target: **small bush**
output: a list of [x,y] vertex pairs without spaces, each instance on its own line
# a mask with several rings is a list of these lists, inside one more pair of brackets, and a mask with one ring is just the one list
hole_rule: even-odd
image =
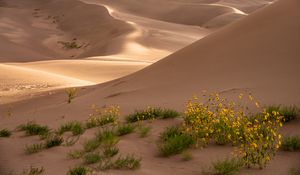
[[126,124],[118,126],[117,131],[118,135],[121,136],[129,134],[133,132],[135,128],[135,126],[131,124]]
[[44,144],[42,143],[38,143],[40,144],[27,145],[25,148],[25,153],[27,154],[31,154],[39,152],[43,150],[44,148]]
[[11,132],[9,130],[5,129],[1,129],[0,132],[0,137],[10,137],[11,136]]
[[43,174],[45,170],[44,169],[43,167],[39,168],[36,168],[31,166],[28,170],[23,170],[23,171],[22,175],[39,175]]
[[45,148],[50,148],[61,145],[63,142],[63,138],[57,135],[53,135],[53,136],[48,137],[45,142]]
[[86,167],[82,166],[79,166],[71,168],[68,172],[68,175],[87,175],[89,171]]
[[181,156],[182,156],[182,160],[185,161],[189,161],[193,159],[193,157],[191,153],[187,151],[184,151]]
[[71,131],[74,136],[77,135],[83,134],[85,130],[83,126],[80,122],[76,121],[72,121],[62,125],[61,126],[58,131],[58,134],[62,135],[63,134],[66,132]]
[[96,134],[96,137],[101,143],[104,147],[111,147],[117,144],[119,140],[115,133],[111,130],[103,130],[105,131],[101,131]]
[[118,154],[119,150],[117,147],[108,147],[110,148],[106,148],[103,153],[103,154],[106,158],[110,158],[113,157]]
[[46,126],[42,126],[33,122],[28,122],[27,124],[23,124],[18,126],[17,129],[21,131],[25,131],[26,135],[32,136],[33,135],[44,135],[50,132],[49,128]]
[[85,155],[84,158],[84,162],[87,164],[93,164],[98,162],[103,158],[97,153],[89,153]]
[[86,124],[86,126],[87,128],[91,128],[101,126],[103,126],[110,123],[116,123],[116,122],[120,115],[120,110],[119,106],[113,106],[115,105],[102,109],[98,109],[100,108],[94,107],[93,110],[94,110],[92,114],[90,114],[89,118]]
[[153,119],[151,120],[157,119],[161,119],[174,118],[179,116],[179,113],[173,110],[167,109],[158,108],[148,107],[147,109],[143,110],[138,110],[134,112],[135,113],[129,115],[125,117],[127,122],[131,123],[144,120],[148,120]]
[[141,138],[142,136],[142,138],[148,136],[149,133],[151,129],[151,127],[147,127],[142,126],[138,127],[138,132]]
[[295,106],[287,106],[271,105],[273,106],[269,106],[266,108],[266,112],[271,113],[274,111],[277,112],[279,112],[280,115],[283,116],[282,121],[284,122],[288,122],[295,119],[299,113],[299,109]]
[[76,97],[77,89],[78,88],[69,88],[65,90],[66,93],[68,98],[67,102],[70,104],[75,97]]
[[224,175],[231,175],[240,170],[243,166],[243,161],[239,159],[233,158],[231,159],[220,160],[218,161],[213,163],[213,170],[215,173],[213,174]]
[[83,145],[84,151],[87,152],[91,152],[97,149],[101,144],[101,140],[97,139],[98,138],[93,138],[93,139],[86,141]]
[[126,155],[128,156],[121,158],[123,157],[120,157],[116,160],[114,164],[114,168],[119,169],[132,169],[132,170],[136,169],[140,167],[140,163],[141,159],[137,159],[132,155]]
[[300,137],[298,136],[294,137],[286,137],[283,142],[282,147],[283,150],[288,151],[300,151]]
[[191,145],[195,144],[195,142],[193,138],[189,135],[184,133],[180,133],[180,131],[175,127],[171,127],[173,128],[167,128],[165,132],[161,134],[161,138],[162,142],[159,146],[160,151],[162,155],[167,157],[172,155],[180,153],[185,150],[189,148]]
[[68,42],[64,41],[58,41],[58,45],[59,44],[63,45],[63,48],[66,49],[79,49],[83,46],[81,45],[77,45],[79,44],[75,41]]

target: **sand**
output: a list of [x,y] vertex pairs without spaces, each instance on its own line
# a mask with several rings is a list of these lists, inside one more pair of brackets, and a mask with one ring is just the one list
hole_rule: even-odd
[[[263,105],[273,104],[300,105],[299,62],[300,24],[296,19],[300,18],[300,8],[298,0],[279,0],[273,3],[263,0],[248,1],[226,0],[219,1],[213,0],[146,0],[142,2],[138,0],[122,0],[118,1],[98,0],[59,0],[43,1],[1,0],[0,8],[0,128],[14,129],[18,125],[32,120],[56,129],[61,123],[74,120],[85,121],[91,112],[91,105],[105,106],[111,104],[119,104],[123,115],[148,106],[157,106],[173,108],[180,111],[184,110],[185,104],[194,94],[200,94],[203,90],[219,92],[227,97],[235,97],[242,92],[250,92]],[[118,144],[122,154],[133,153],[142,157],[142,167],[135,171],[112,170],[104,174],[141,174],[146,175],[169,174],[198,174],[215,160],[229,156],[233,148],[229,146],[223,147],[212,145],[207,148],[191,150],[194,156],[193,161],[183,162],[179,156],[159,158],[156,143],[160,132],[166,127],[179,123],[179,119],[153,122],[149,137],[140,139],[136,133],[123,137]],[[69,168],[82,162],[78,160],[71,160],[66,157],[68,151],[80,148],[83,142],[94,135],[95,130],[90,130],[82,135],[78,143],[71,147],[58,147],[29,156],[24,153],[24,145],[39,142],[38,137],[22,137],[21,133],[14,132],[12,138],[0,138],[0,174],[12,170],[20,172],[31,165],[44,167],[47,174],[65,175]],[[299,153],[289,153],[280,151],[265,170],[243,169],[240,174],[287,174],[289,168],[299,166]],[[298,119],[286,125],[282,130],[283,135],[299,135],[300,120]],[[78,93],[72,103],[68,105],[65,89],[72,86],[78,88]],[[74,42],[82,47],[75,49],[66,49],[57,41]]]

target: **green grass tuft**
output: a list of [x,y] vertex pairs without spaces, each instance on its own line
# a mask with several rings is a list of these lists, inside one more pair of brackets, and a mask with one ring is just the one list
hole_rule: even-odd
[[133,124],[122,124],[124,125],[119,125],[117,129],[117,134],[120,136],[126,135],[132,133],[134,131],[135,127]]
[[294,136],[296,137],[286,137],[283,142],[282,147],[283,150],[288,151],[300,151],[300,137],[298,136]]
[[299,108],[298,108],[295,106],[285,106],[275,105],[271,105],[273,106],[269,106],[266,108],[266,112],[271,113],[274,111],[276,112],[280,112],[278,113],[283,116],[283,117],[282,121],[284,122],[288,122],[295,119],[299,114]]
[[110,148],[106,148],[103,153],[103,154],[106,158],[110,158],[113,157],[119,153],[119,149],[116,147],[108,147]]
[[84,141],[83,147],[85,152],[91,152],[97,149],[101,144],[101,140],[97,139],[98,138],[94,138],[89,140],[85,142]]
[[36,168],[31,166],[29,169],[23,170],[22,175],[39,175],[43,174],[45,170],[44,169],[43,167],[39,168]]
[[138,132],[141,138],[143,138],[147,136],[148,136],[149,133],[151,129],[151,127],[141,126],[139,127],[138,128]]
[[84,158],[84,163],[87,164],[93,164],[98,162],[103,158],[98,154],[100,153],[89,153],[85,155]]
[[6,129],[1,129],[0,132],[0,137],[10,137],[11,135],[11,131],[10,131]]
[[166,128],[164,132],[160,134],[160,140],[164,142],[165,141],[169,140],[171,138],[182,134],[182,133],[181,129],[177,126],[174,126]]
[[88,168],[87,168],[83,166],[79,166],[71,168],[68,172],[68,175],[87,175],[89,171]]
[[125,117],[127,122],[131,123],[144,120],[159,119],[163,119],[179,117],[177,116],[181,115],[176,111],[170,109],[166,109],[158,108],[149,107],[149,108],[142,110],[135,111],[133,114],[128,115]]
[[72,159],[77,159],[81,158],[84,154],[84,151],[80,150],[73,150],[75,151],[71,151],[68,153],[68,157]]
[[83,126],[80,122],[76,121],[72,121],[70,122],[69,122],[65,124],[61,125],[61,126],[58,131],[58,134],[62,135],[63,134],[66,132],[71,131],[74,136],[83,134],[85,130]]
[[20,131],[25,131],[26,135],[32,136],[33,135],[44,135],[48,134],[50,130],[49,130],[48,126],[42,126],[38,124],[37,124],[34,122],[27,122],[29,123],[23,124],[18,126],[17,129]]
[[117,136],[116,135],[113,130],[103,130],[105,131],[101,131],[96,134],[96,137],[101,143],[104,147],[111,147],[117,144],[119,140]]
[[213,163],[213,167],[214,174],[223,175],[232,175],[238,171],[243,167],[243,161],[239,159],[233,158],[230,159],[220,160]]
[[49,137],[48,137],[45,142],[45,148],[50,148],[58,146],[62,144],[63,142],[63,138],[57,135],[53,135]]
[[129,169],[134,170],[140,167],[140,163],[141,159],[138,159],[133,156],[133,155],[128,155],[125,157],[120,157],[116,160],[114,164],[114,168],[119,169]]
[[44,148],[44,144],[42,143],[37,144],[27,145],[25,148],[25,153],[28,154],[32,154],[42,151]]

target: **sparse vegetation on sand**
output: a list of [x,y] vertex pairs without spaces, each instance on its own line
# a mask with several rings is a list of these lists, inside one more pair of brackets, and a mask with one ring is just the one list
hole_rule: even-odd
[[0,137],[10,137],[11,135],[11,131],[10,131],[7,129],[1,129],[0,132]]
[[78,166],[74,167],[70,169],[69,170],[67,174],[68,175],[87,175],[89,171],[89,169],[83,166]]
[[65,133],[66,132],[71,131],[74,136],[83,134],[85,130],[85,129],[82,123],[81,123],[77,121],[72,121],[67,123],[66,123],[60,126],[60,127],[57,132],[57,133],[61,135]]
[[136,125],[130,124],[122,124],[118,126],[117,129],[117,134],[120,136],[126,135],[131,133],[134,132],[135,126]]
[[102,158],[100,154],[98,153],[89,153],[85,155],[84,158],[84,163],[87,164],[93,164],[99,162]]
[[283,116],[282,121],[283,122],[288,122],[292,120],[296,119],[296,118],[299,114],[299,108],[298,108],[295,106],[287,106],[275,105],[271,105],[266,108],[266,112],[268,113],[272,113],[272,111],[275,111],[279,113],[279,115]]
[[39,168],[33,167],[32,166],[28,169],[22,170],[24,171],[20,174],[23,175],[40,175],[44,173],[45,171],[46,170],[42,167]]
[[79,49],[83,46],[81,45],[79,45],[76,40],[71,40],[73,41],[58,41],[57,43],[62,45],[64,49],[68,49],[66,50],[73,49]]
[[69,88],[65,90],[66,93],[68,98],[67,101],[69,105],[76,96],[78,90],[76,89],[78,88]]
[[193,159],[193,157],[192,153],[191,153],[187,151],[183,151],[181,155],[182,160],[185,161],[189,161]]
[[150,126],[142,126],[142,125],[137,128],[139,134],[141,138],[143,138],[147,136],[148,136],[149,132],[150,132],[151,128]]
[[284,138],[284,140],[282,145],[282,149],[286,151],[300,151],[300,136],[291,136]]
[[45,147],[43,143],[39,143],[37,144],[27,145],[25,148],[25,153],[28,154],[32,154],[42,151]]
[[243,166],[243,161],[237,158],[227,158],[223,160],[219,160],[215,162],[213,162],[211,172],[207,172],[203,174],[220,175],[232,175],[239,171]]
[[169,109],[156,108],[152,107],[149,107],[143,110],[138,110],[133,113],[134,114],[130,114],[125,117],[127,122],[131,123],[146,120],[162,119],[173,118],[178,117],[180,114],[176,111]]
[[44,126],[37,124],[36,123],[31,121],[32,122],[29,122],[25,124],[20,125],[16,128],[20,131],[25,131],[26,135],[30,136],[35,135],[40,135],[40,136],[48,134],[50,132],[50,128],[49,130],[48,126]]
[[120,157],[115,161],[114,166],[114,168],[119,169],[132,169],[132,170],[136,169],[140,167],[140,163],[141,159],[138,159],[136,158],[132,155],[128,155],[124,157]]
[[95,106],[92,107],[93,112],[91,113],[87,122],[86,121],[86,126],[87,128],[91,128],[95,127],[102,126],[106,125],[110,123],[116,124],[117,121],[120,116],[120,110],[119,106],[112,105],[101,109]]

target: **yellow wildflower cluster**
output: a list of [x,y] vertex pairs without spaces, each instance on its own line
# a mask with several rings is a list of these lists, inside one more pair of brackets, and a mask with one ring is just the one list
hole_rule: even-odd
[[[281,137],[278,133],[278,130],[282,125],[278,112],[268,113],[265,111],[259,115],[248,117],[249,113],[246,112],[247,107],[221,97],[216,92],[208,95],[204,95],[204,104],[196,97],[189,101],[185,113],[183,127],[185,132],[193,136],[197,141],[198,145],[204,146],[213,141],[217,144],[225,144],[240,145],[240,152],[246,166],[254,165],[258,165],[261,167],[265,166],[278,149],[281,143],[280,142]],[[253,102],[259,108],[259,103],[254,101],[252,95],[248,95],[248,100]],[[239,98],[243,98],[242,93]]]
[[87,127],[89,128],[98,126],[102,126],[109,123],[117,124],[117,121],[120,116],[120,107],[115,105],[113,105],[103,108],[98,108],[97,106],[93,105],[92,107],[93,113],[89,114],[89,117],[87,123]]

